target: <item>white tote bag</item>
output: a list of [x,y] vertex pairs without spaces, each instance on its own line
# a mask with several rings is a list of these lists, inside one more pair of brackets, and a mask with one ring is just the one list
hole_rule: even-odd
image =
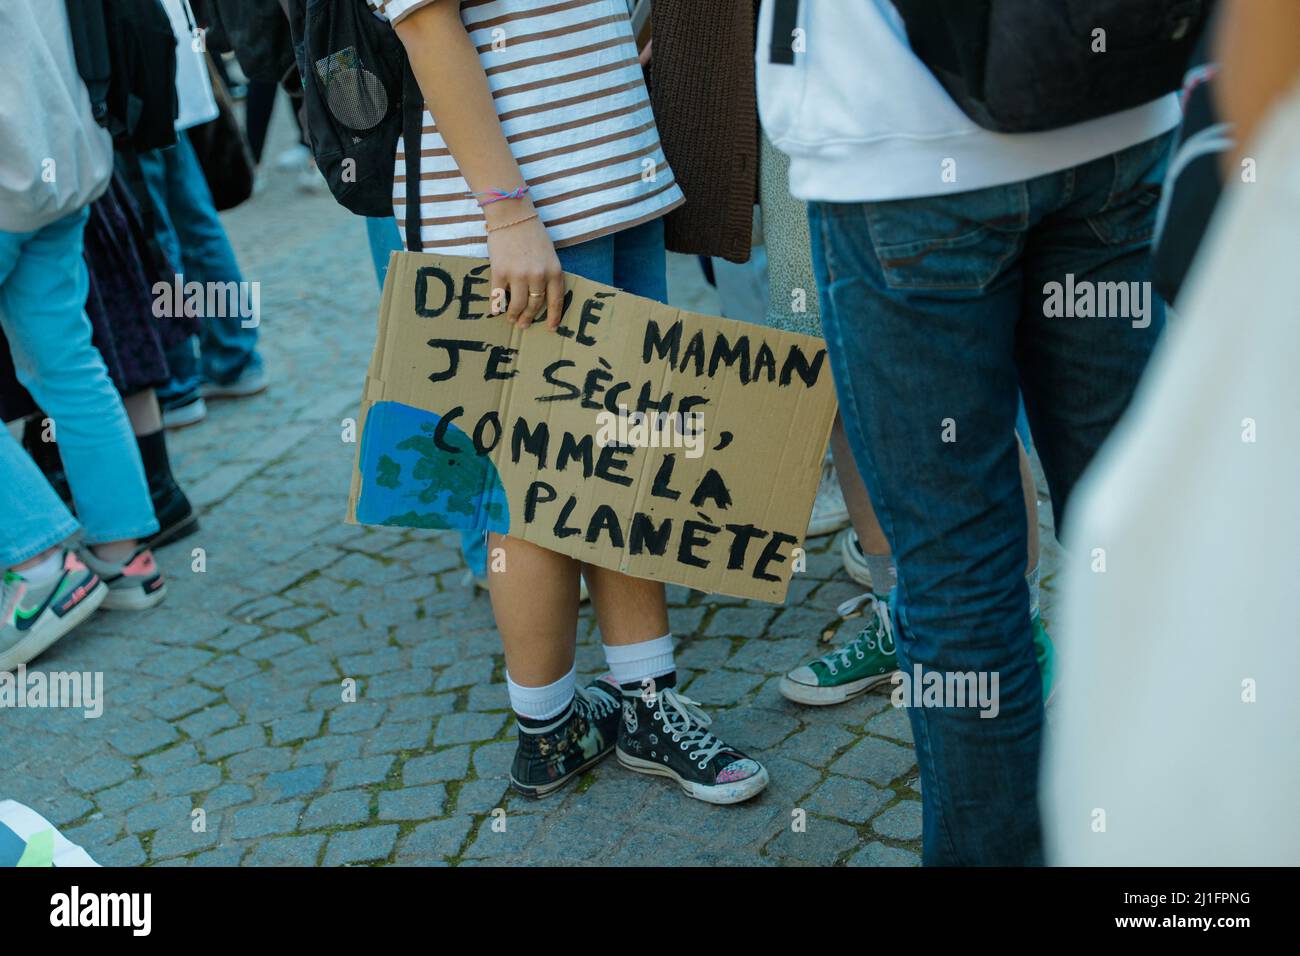
[[1258,180],[1230,185],[1173,321],[1129,412],[1079,490],[1073,507],[1058,657],[1061,697],[1047,736],[1043,798],[1050,862],[1075,865],[1259,865],[1300,863],[1300,453],[1300,94],[1300,88],[1277,109],[1250,153]]

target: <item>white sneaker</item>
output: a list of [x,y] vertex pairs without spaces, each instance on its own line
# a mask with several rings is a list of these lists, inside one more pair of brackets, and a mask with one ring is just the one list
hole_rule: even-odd
[[312,159],[312,153],[309,147],[299,143],[287,148],[277,155],[273,163],[276,169],[288,171],[301,167]]
[[822,475],[810,518],[807,537],[811,538],[833,533],[849,524],[849,514],[831,457],[827,455],[824,461]]
[[327,184],[325,178],[316,165],[313,159],[296,174],[297,188],[302,192],[311,194],[322,193],[326,190]]
[[181,405],[173,407],[165,407],[160,411],[164,428],[171,430],[192,426],[204,420],[207,413],[205,401],[201,396],[197,396],[191,400]]
[[85,566],[72,551],[63,551],[61,571],[45,583],[34,586],[17,571],[0,572],[0,671],[11,671],[31,661],[93,613],[107,597],[108,589],[95,572]]
[[865,556],[861,549],[856,531],[850,528],[848,532],[841,538],[841,550],[843,565],[850,578],[870,590],[872,586],[872,580]]
[[264,367],[260,364],[253,368],[247,368],[230,383],[224,385],[208,382],[202,384],[201,393],[204,398],[211,399],[248,397],[260,393],[269,387],[269,379]]

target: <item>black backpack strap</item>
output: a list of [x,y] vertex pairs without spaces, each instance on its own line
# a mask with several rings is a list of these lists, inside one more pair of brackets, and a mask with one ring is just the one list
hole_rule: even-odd
[[107,103],[112,72],[104,0],[67,0],[68,17],[78,71],[87,88],[94,119],[101,126],[107,128],[111,123]]
[[795,64],[795,51],[793,47],[793,33],[797,27],[799,0],[776,0],[773,13],[772,31],[769,51],[770,63],[791,65]]
[[406,219],[405,226],[407,251],[421,251],[422,247],[420,224],[421,217],[420,202],[420,157],[422,142],[424,103],[423,97],[409,64],[404,71],[403,112],[403,140],[405,153],[406,197]]
[[183,263],[172,263],[158,239],[159,213],[147,185],[138,151],[129,145],[119,145],[114,149],[115,169],[135,202],[142,227],[147,253],[153,258],[155,267],[171,274],[180,273],[183,269]]

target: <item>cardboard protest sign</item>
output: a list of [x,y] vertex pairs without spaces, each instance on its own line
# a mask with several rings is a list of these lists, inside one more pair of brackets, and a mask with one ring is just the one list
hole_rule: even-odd
[[358,454],[350,491],[349,520],[354,523],[499,531],[601,567],[712,592],[782,602],[805,533],[836,405],[823,340],[715,317],[694,314],[567,275],[564,320],[555,333],[541,323],[522,331],[490,313],[489,265],[483,260],[398,252],[391,260],[382,300],[377,341],[364,387]]

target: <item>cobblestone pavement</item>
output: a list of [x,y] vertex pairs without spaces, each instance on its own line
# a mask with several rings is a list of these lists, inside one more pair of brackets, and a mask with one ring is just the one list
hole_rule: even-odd
[[[165,604],[147,613],[101,612],[33,664],[38,671],[104,671],[103,717],[86,720],[79,711],[13,710],[0,713],[0,794],[36,807],[105,865],[569,864],[916,865],[922,823],[907,717],[877,693],[838,708],[799,708],[777,694],[778,675],[816,652],[840,602],[860,591],[844,574],[831,537],[812,542],[807,572],[796,577],[784,608],[670,588],[671,617],[686,692],[710,708],[719,734],[768,763],[773,783],[760,798],[738,807],[713,807],[688,799],[667,781],[631,774],[609,759],[561,794],[536,804],[508,793],[507,773],[514,746],[501,651],[486,596],[466,587],[455,541],[449,534],[352,527],[342,521],[354,447],[341,440],[342,421],[354,415],[373,336],[377,296],[362,224],[322,195],[298,193],[289,174],[273,174],[265,191],[225,217],[248,279],[261,282],[264,352],[276,381],[267,395],[212,406],[208,422],[171,437],[175,468],[202,515],[201,533],[158,554],[170,586]],[[692,260],[675,257],[671,269],[673,303],[705,311],[715,308]],[[586,676],[603,670],[598,634],[589,608],[581,618],[578,670]],[[356,701],[343,702],[342,684],[355,680]],[[837,641],[849,637],[857,622],[843,623]]]

